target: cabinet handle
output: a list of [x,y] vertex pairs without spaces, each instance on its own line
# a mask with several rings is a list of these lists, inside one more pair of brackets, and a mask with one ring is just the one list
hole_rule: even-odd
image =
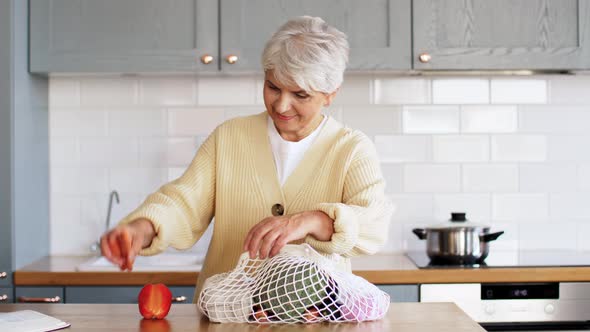
[[208,54],[206,54],[200,57],[201,61],[204,64],[209,64],[213,62],[214,58],[214,57]]
[[8,295],[4,294],[2,295],[0,295],[0,302],[7,302],[8,298]]
[[187,298],[184,296],[177,296],[179,297],[174,297],[173,296],[172,301],[176,303],[179,302],[179,303],[181,302],[185,302]]
[[61,298],[59,296],[42,298],[42,297],[37,298],[35,297],[24,297],[20,296],[22,297],[18,297],[17,301],[20,303],[55,303],[60,302]]
[[419,61],[423,63],[428,63],[432,58],[432,56],[430,54],[426,53],[421,53],[419,56]]
[[3,271],[4,272],[0,272],[0,279],[5,279],[7,277],[7,273]]
[[227,63],[232,64],[236,63],[238,60],[238,56],[236,55],[228,55],[226,58]]

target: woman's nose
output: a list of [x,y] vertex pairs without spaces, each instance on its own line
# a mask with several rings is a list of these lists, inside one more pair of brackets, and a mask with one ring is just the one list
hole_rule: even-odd
[[290,110],[291,106],[291,102],[288,96],[285,96],[283,93],[282,95],[278,97],[276,101],[274,106],[275,110],[279,113],[284,113]]

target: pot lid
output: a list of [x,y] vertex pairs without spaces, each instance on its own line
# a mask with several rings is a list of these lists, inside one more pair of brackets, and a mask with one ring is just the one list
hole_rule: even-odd
[[477,223],[469,221],[466,217],[466,212],[451,212],[451,219],[445,222],[438,224],[426,227],[426,229],[440,229],[459,228],[480,229],[487,229],[491,228],[487,225]]

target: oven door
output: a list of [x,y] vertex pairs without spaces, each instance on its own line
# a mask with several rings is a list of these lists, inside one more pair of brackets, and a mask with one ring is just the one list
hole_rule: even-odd
[[590,283],[488,283],[484,284],[474,283],[467,284],[421,284],[420,289],[420,302],[453,302],[488,331],[533,331],[590,330]]

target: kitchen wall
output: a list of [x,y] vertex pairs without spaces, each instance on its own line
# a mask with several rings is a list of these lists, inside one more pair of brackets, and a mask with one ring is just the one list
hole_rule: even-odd
[[[423,226],[447,219],[450,211],[466,211],[471,220],[491,225],[493,229],[507,232],[491,246],[497,249],[569,249],[590,250],[590,158],[590,76],[464,77],[403,77],[380,74],[349,75],[329,112],[349,126],[362,130],[375,141],[388,185],[386,190],[398,208],[391,221],[389,241],[383,252],[394,252],[425,247],[411,232],[412,227]],[[122,203],[113,205],[113,224],[139,204],[147,194],[180,175],[205,137],[221,122],[232,117],[263,112],[261,76],[233,77],[157,76],[124,77],[53,77],[50,82],[51,248],[52,254],[84,254],[104,230],[109,191],[118,190]],[[192,250],[205,252],[208,241],[204,238]]]

